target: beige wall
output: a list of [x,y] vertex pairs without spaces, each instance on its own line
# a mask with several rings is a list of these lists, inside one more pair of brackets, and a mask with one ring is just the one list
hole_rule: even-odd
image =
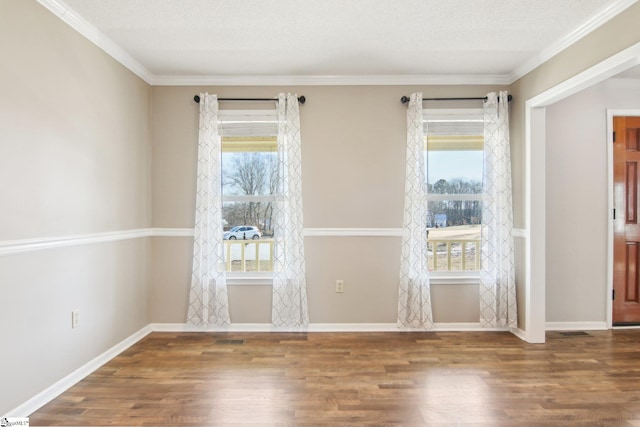
[[[0,242],[143,228],[150,226],[150,207],[149,86],[34,1],[0,0]],[[14,408],[148,324],[149,238],[44,250],[0,257],[0,341],[3,345],[0,367],[0,415]],[[71,329],[71,312],[80,308],[82,322],[79,328]]]
[[[607,185],[607,109],[640,109],[640,81],[631,79],[611,79],[563,100],[547,108],[547,148],[546,153],[547,171],[546,195],[547,217],[546,297],[547,321],[552,322],[583,321],[606,321],[607,277],[606,265],[607,255],[607,198],[610,190]],[[570,163],[572,168],[565,167]]]
[[[193,102],[193,95],[203,91],[236,97],[275,97],[280,90],[306,95],[307,103],[301,106],[301,130],[303,145],[304,224],[306,228],[401,228],[402,221],[406,127],[406,107],[400,103],[400,97],[421,90],[428,97],[484,96],[487,92],[501,88],[483,86],[429,87],[342,86],[327,87],[154,87],[152,96],[153,172],[152,206],[154,227],[193,228],[198,115],[198,105]],[[399,273],[400,237],[345,237],[305,237],[310,320],[314,323],[395,323],[397,314],[397,290]],[[158,237],[153,242],[153,268],[151,316],[153,322],[185,322],[190,274],[191,239],[180,237]],[[434,318],[436,322],[478,322],[478,286],[433,285]],[[232,286],[230,292],[231,317],[234,323],[270,323],[271,287]],[[345,294],[334,293],[336,279],[345,280]],[[257,106],[225,103],[222,108],[253,108]],[[439,103],[438,107],[445,108],[453,105]]]

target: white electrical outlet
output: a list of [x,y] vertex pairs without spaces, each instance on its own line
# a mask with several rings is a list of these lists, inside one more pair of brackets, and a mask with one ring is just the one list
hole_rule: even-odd
[[336,280],[336,293],[343,293],[344,291],[344,281],[342,280]]
[[75,328],[79,326],[80,324],[80,310],[78,309],[76,309],[72,311],[72,328]]

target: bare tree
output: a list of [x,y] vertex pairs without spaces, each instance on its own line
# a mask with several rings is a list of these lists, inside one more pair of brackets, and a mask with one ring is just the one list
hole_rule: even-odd
[[[275,157],[272,153],[252,152],[248,153],[234,153],[229,160],[229,164],[225,166],[224,180],[223,185],[229,190],[226,194],[231,194],[253,196],[275,194],[277,181],[277,163]],[[225,220],[230,224],[242,224],[259,226],[265,231],[271,229],[273,210],[272,202],[247,201],[228,204],[224,211]]]
[[[449,225],[478,224],[481,220],[481,202],[476,200],[441,200],[441,201],[428,201],[429,219],[429,223],[434,224],[436,214],[445,214]],[[450,181],[442,179],[433,184],[428,184],[428,192],[435,194],[482,194],[482,182],[474,180],[464,180],[459,178],[455,178]]]

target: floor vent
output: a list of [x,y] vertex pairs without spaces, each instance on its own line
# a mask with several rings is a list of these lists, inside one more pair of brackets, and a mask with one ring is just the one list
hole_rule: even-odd
[[561,335],[569,337],[572,336],[590,336],[589,334],[583,331],[569,331],[565,332],[560,332]]
[[241,345],[245,343],[245,341],[243,340],[223,339],[219,339],[215,341],[215,344],[228,345]]

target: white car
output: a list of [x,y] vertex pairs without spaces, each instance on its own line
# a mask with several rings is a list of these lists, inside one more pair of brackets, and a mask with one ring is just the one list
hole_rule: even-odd
[[258,227],[252,226],[241,226],[236,226],[232,228],[228,231],[223,234],[223,240],[237,240],[235,239],[244,240],[254,239],[252,240],[260,239],[262,235]]

